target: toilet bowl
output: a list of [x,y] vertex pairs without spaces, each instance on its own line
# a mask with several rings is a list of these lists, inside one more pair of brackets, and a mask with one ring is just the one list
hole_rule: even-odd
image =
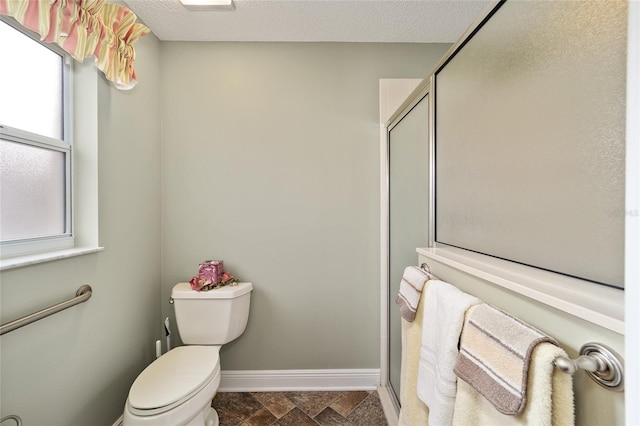
[[245,330],[248,319],[250,293],[252,289],[252,283],[244,283],[205,292],[192,291],[188,283],[181,283],[173,287],[172,294],[179,333],[185,346],[176,347],[158,358],[141,372],[131,387],[125,406],[123,417],[123,426],[219,426],[218,415],[210,405],[220,383],[220,363],[219,352],[221,345],[229,342],[240,336]]

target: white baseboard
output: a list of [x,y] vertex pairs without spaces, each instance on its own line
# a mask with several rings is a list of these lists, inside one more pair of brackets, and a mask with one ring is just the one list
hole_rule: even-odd
[[328,369],[324,370],[259,370],[221,371],[221,382],[218,392],[250,392],[273,391],[303,391],[334,390],[376,390],[380,383],[380,369]]
[[112,426],[122,426],[123,424],[123,415],[121,415]]

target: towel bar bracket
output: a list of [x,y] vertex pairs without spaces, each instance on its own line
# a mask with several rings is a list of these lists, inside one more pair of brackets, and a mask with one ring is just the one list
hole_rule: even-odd
[[439,278],[432,274],[430,270],[430,268],[427,263],[423,263],[420,265],[420,269],[421,269],[426,273],[429,278],[429,279],[438,280]]
[[590,377],[598,384],[610,390],[617,391],[624,391],[624,368],[620,356],[611,349],[604,345],[597,343],[588,343],[583,345],[580,351],[580,357],[574,360],[562,357],[555,359],[555,365],[562,371],[568,374],[572,374],[581,369],[585,370]]

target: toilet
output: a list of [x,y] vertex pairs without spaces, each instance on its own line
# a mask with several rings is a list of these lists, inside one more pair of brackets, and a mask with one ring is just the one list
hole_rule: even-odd
[[123,426],[153,425],[184,426],[218,426],[219,422],[217,413],[211,406],[211,402],[217,391],[220,381],[220,368],[219,351],[221,346],[239,337],[245,330],[249,314],[251,283],[242,283],[222,287],[214,290],[199,292],[192,290],[189,283],[179,283],[172,288],[171,298],[175,309],[176,322],[181,339],[185,346],[176,347],[158,358],[139,375],[131,387],[126,403],[123,418]]

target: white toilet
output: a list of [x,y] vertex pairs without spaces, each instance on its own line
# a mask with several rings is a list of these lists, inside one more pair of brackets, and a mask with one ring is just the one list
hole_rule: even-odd
[[182,342],[186,345],[174,348],[157,359],[144,370],[137,378],[130,389],[123,417],[123,426],[156,425],[218,426],[218,415],[210,405],[220,383],[220,371],[219,350],[222,345],[235,339],[243,333],[247,325],[252,287],[252,283],[242,283],[213,290],[201,292],[192,291],[189,283],[180,283],[173,287],[171,296],[174,306],[177,326]]

